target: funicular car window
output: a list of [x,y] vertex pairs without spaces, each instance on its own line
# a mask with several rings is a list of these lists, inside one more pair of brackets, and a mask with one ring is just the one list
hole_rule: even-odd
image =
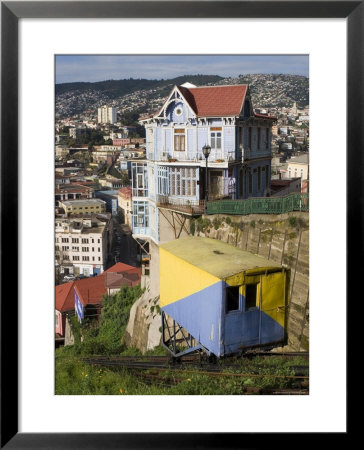
[[247,284],[246,286],[245,305],[245,311],[247,311],[252,308],[255,308],[256,306],[257,288],[257,284]]
[[234,286],[232,287],[227,287],[226,290],[226,312],[236,311],[239,310],[239,286]]

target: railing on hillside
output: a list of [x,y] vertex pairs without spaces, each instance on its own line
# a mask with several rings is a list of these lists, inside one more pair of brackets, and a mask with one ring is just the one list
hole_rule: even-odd
[[309,211],[309,194],[294,193],[283,197],[277,197],[251,198],[243,200],[228,200],[212,201],[207,203],[207,214],[237,214],[241,215],[254,214],[280,214],[293,211]]

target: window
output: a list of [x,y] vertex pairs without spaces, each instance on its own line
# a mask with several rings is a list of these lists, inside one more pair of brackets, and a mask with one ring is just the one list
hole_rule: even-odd
[[174,168],[170,168],[170,184],[169,189],[170,195],[183,196],[196,196],[197,178],[197,168]]
[[247,284],[246,286],[245,305],[245,311],[247,311],[252,308],[255,308],[256,306],[257,288],[257,284]]
[[211,145],[211,149],[214,150],[221,150],[222,146],[222,128],[218,127],[214,127],[210,129]]
[[77,238],[72,238],[72,243],[79,243],[79,239]]
[[261,186],[261,167],[258,167],[258,189],[260,192]]
[[69,239],[67,238],[62,238],[62,242],[64,243],[68,243],[69,241]]
[[248,130],[248,149],[251,150],[252,140],[252,127],[249,127]]
[[261,144],[261,129],[259,126],[257,129],[257,149],[260,150]]
[[74,261],[79,261],[79,256],[74,255],[73,258]]
[[89,256],[83,256],[82,259],[84,261],[89,261]]
[[82,251],[84,252],[88,252],[89,250],[89,248],[87,247],[82,247]]
[[145,202],[138,202],[136,201],[133,205],[133,226],[135,227],[148,228],[149,226],[149,203]]
[[84,238],[82,240],[83,245],[84,243],[88,243],[90,241],[88,239]]
[[265,147],[267,151],[269,148],[269,128],[266,128],[266,134]]
[[79,247],[72,246],[72,251],[78,252],[79,251]]
[[69,250],[69,246],[62,246],[62,250],[64,251],[68,251]]
[[146,163],[132,163],[132,196],[147,197],[148,195],[148,169]]
[[174,132],[174,151],[185,151],[185,130],[183,129],[175,129]]
[[233,287],[227,287],[226,290],[226,312],[235,311],[239,310],[239,286],[235,286]]

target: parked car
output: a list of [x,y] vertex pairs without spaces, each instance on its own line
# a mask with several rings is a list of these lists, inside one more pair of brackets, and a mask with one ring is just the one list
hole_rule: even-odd
[[73,275],[65,275],[64,278],[64,280],[70,281],[75,280],[75,276]]

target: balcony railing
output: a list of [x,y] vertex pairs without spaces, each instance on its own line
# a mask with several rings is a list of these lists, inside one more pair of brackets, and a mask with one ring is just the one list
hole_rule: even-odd
[[171,209],[180,212],[191,215],[200,215],[204,213],[205,209],[205,200],[191,200],[164,195],[157,195],[157,206],[163,208]]

